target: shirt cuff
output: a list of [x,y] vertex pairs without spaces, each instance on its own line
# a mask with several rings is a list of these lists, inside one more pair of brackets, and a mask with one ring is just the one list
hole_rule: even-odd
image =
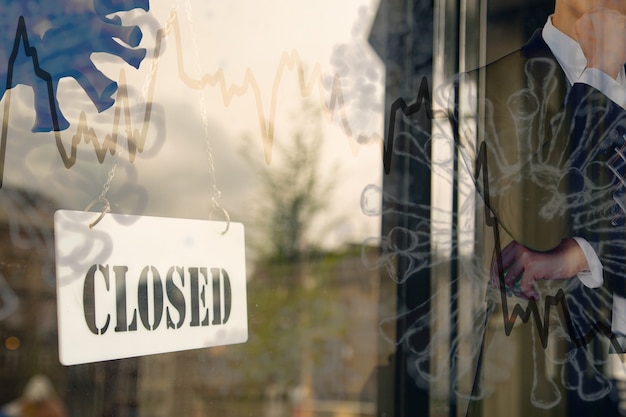
[[612,318],[611,323],[611,329],[612,333],[624,336],[626,336],[626,299],[614,294],[613,297]]
[[586,84],[598,90],[615,103],[626,109],[626,90],[624,86],[607,74],[595,68],[588,68],[583,71],[578,81],[578,82]]
[[603,285],[603,275],[601,262],[591,244],[584,239],[579,237],[572,238],[575,240],[583,252],[590,270],[579,272],[577,275],[580,281],[588,288],[597,288]]

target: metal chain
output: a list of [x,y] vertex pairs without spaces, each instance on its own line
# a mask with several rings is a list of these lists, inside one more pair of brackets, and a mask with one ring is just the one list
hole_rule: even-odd
[[[207,114],[208,114],[205,98],[202,90],[199,91],[200,110],[204,135],[205,149],[207,154],[207,158],[210,182],[210,190],[211,206],[209,217],[210,219],[214,213],[219,212],[224,216],[227,223],[223,235],[227,232],[230,226],[230,217],[228,211],[223,208],[219,203],[221,192],[217,186],[212,148],[210,142],[209,126]],[[101,220],[105,213],[110,212],[110,204],[106,197],[117,169],[122,151],[118,150],[115,160],[112,167],[108,173],[107,179],[97,200],[95,200],[88,206],[87,210],[96,202],[102,202],[105,206],[100,216],[95,221],[90,224],[90,228],[94,226]],[[201,68],[197,44],[196,42],[190,0],[185,0],[186,10],[192,41],[194,60],[196,68]],[[160,57],[160,53],[157,53],[152,63],[150,71],[145,80],[140,98],[138,104],[145,103],[147,100],[148,91],[154,78]],[[165,35],[162,40],[166,38],[170,31],[176,17],[175,11],[179,8],[180,0],[178,0],[172,9],[164,30]],[[127,132],[127,135],[133,135],[133,132]],[[132,140],[132,137],[126,140]]]
[[107,175],[107,179],[103,187],[100,195],[97,200],[103,201],[105,198],[106,200],[106,195],[109,190],[117,168],[119,164],[120,157],[123,152],[122,151],[118,151],[113,165]]
[[[221,192],[218,187],[215,172],[215,167],[212,148],[210,141],[209,125],[207,116],[208,112],[204,92],[200,88],[199,93],[200,111],[204,135],[205,149],[207,156],[207,160],[210,182],[209,190],[211,201],[211,208],[209,217],[211,218],[214,213],[219,212],[224,216],[227,222],[226,228],[223,234],[228,231],[230,224],[230,218],[229,213],[218,203],[221,196]],[[197,45],[192,15],[191,0],[185,0],[187,18],[190,32],[195,67],[201,72],[201,66],[200,62],[199,49]]]
[[[116,156],[112,166],[107,175],[107,179],[103,185],[101,192],[98,198],[92,201],[85,210],[89,210],[95,203],[99,202],[104,205],[103,209],[99,217],[93,222],[88,225],[91,229],[103,218],[105,214],[111,211],[111,206],[107,196],[120,161],[121,156],[123,153],[123,149],[116,146]],[[156,51],[149,72],[144,81],[137,105],[137,110],[143,104],[147,102],[148,93],[155,76],[160,56],[160,51]],[[162,40],[166,38],[173,24],[176,15],[175,12],[178,8],[180,0],[178,0],[175,6],[171,9],[169,17],[164,30],[163,29],[164,36]],[[126,136],[127,141],[134,140],[134,133],[131,129],[127,129]],[[118,132],[118,143],[121,137]]]

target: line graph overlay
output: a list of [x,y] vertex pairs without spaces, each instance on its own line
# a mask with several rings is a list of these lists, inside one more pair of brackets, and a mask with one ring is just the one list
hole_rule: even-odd
[[[25,55],[31,58],[35,75],[46,83],[48,94],[48,101],[57,149],[65,167],[69,169],[76,163],[78,145],[82,142],[91,143],[93,147],[99,162],[103,163],[107,153],[116,154],[122,113],[126,129],[127,145],[130,161],[133,162],[137,152],[142,152],[144,148],[152,113],[152,100],[154,95],[156,75],[158,60],[153,60],[151,71],[152,79],[149,84],[141,129],[134,129],[131,114],[124,70],[120,71],[120,80],[115,107],[111,133],[106,135],[101,144],[93,128],[89,126],[85,112],[81,111],[76,131],[72,138],[69,153],[65,148],[60,130],[58,111],[54,100],[52,76],[40,67],[36,49],[30,46],[24,18],[20,17],[18,23],[15,39],[8,63],[7,74],[7,79],[0,146],[0,189],[3,182],[8,130],[11,102],[11,87],[15,63],[22,44]],[[155,49],[155,57],[160,49],[163,36],[163,28],[157,37]]]
[[[50,109],[57,149],[65,167],[69,169],[76,163],[78,145],[83,142],[92,145],[99,162],[103,163],[107,153],[114,155],[117,151],[119,135],[122,119],[125,126],[129,159],[133,163],[137,153],[143,152],[149,128],[159,59],[163,40],[173,31],[175,36],[179,77],[189,88],[196,89],[218,86],[225,106],[229,106],[234,97],[252,93],[257,105],[259,125],[262,133],[266,162],[270,163],[274,137],[274,122],[276,115],[278,90],[287,70],[297,72],[301,96],[310,96],[317,87],[322,108],[331,120],[338,111],[342,126],[354,153],[358,152],[358,143],[354,140],[352,130],[346,114],[340,76],[336,74],[333,80],[330,99],[327,104],[325,97],[320,64],[316,64],[308,80],[305,76],[302,60],[296,51],[282,55],[272,87],[269,115],[266,119],[259,85],[251,69],[247,69],[242,84],[227,84],[223,70],[219,69],[213,74],[205,74],[199,80],[188,76],[183,64],[182,41],[177,13],[173,10],[165,27],[158,30],[151,69],[152,78],[148,84],[145,108],[140,129],[133,128],[124,69],[120,71],[120,85],[115,106],[111,133],[100,142],[93,128],[89,126],[85,113],[81,112],[75,133],[72,137],[69,153],[65,148],[60,130],[50,74],[39,66],[37,51],[30,46],[24,18],[19,19],[12,51],[8,63],[7,80],[0,145],[0,189],[3,181],[11,100],[11,89],[14,66],[22,45],[25,55],[31,58],[35,75],[46,82]],[[572,341],[579,346],[587,344],[599,333],[609,337],[617,353],[626,353],[626,347],[622,348],[612,331],[601,323],[595,323],[586,335],[578,336],[573,326],[562,289],[554,296],[546,296],[543,320],[535,300],[530,300],[526,309],[516,302],[510,315],[502,277],[501,275],[500,295],[501,293],[505,331],[508,336],[518,318],[525,322],[534,316],[543,348],[547,346],[550,308],[560,306]],[[432,110],[428,85],[425,77],[421,82],[416,100],[408,106],[401,98],[392,104],[391,113],[393,120],[399,110],[407,116],[417,113],[423,105],[429,119],[443,117]],[[489,201],[485,142],[479,152],[476,169],[476,180],[482,169],[485,197]],[[390,123],[387,142],[383,149],[385,170],[389,170],[393,148],[394,123]],[[497,263],[502,264],[497,219],[486,214],[486,224],[493,228],[496,247]],[[382,142],[382,136],[375,134],[370,136],[360,133],[357,140],[370,140],[374,138]]]
[[327,119],[331,122],[337,112],[339,120],[353,155],[358,153],[360,143],[375,141],[382,144],[382,135],[375,133],[367,134],[360,131],[355,138],[345,110],[345,103],[340,74],[334,75],[330,90],[330,99],[326,101],[321,65],[316,63],[308,78],[305,75],[304,65],[299,53],[295,50],[289,53],[283,52],[280,59],[272,85],[269,110],[267,116],[263,105],[261,89],[253,71],[247,67],[243,79],[239,84],[228,84],[224,72],[221,68],[212,73],[206,73],[199,78],[192,78],[187,72],[184,67],[182,40],[179,21],[174,11],[174,17],[171,21],[175,37],[179,78],[190,88],[200,90],[209,87],[219,87],[224,106],[229,106],[234,97],[240,97],[250,93],[254,96],[257,112],[259,126],[262,136],[265,158],[266,162],[270,164],[274,138],[274,128],[277,112],[278,91],[287,71],[297,72],[299,91],[302,97],[310,97],[317,87],[321,107]]
[[76,163],[77,149],[80,143],[91,144],[99,162],[103,163],[107,153],[116,155],[122,120],[125,128],[129,161],[133,162],[137,153],[143,151],[146,141],[152,114],[152,102],[154,95],[162,43],[170,33],[174,33],[178,74],[182,82],[191,89],[201,90],[210,87],[218,87],[221,94],[223,105],[228,107],[235,97],[241,97],[251,93],[257,108],[257,117],[262,139],[265,159],[266,163],[270,164],[275,133],[274,127],[277,114],[278,91],[287,72],[296,72],[301,96],[308,97],[314,94],[316,87],[323,113],[330,122],[337,115],[353,156],[358,153],[360,143],[375,141],[382,144],[382,136],[377,133],[368,134],[360,132],[355,136],[347,116],[340,74],[334,75],[330,90],[330,98],[326,100],[326,89],[323,83],[321,65],[317,62],[307,79],[303,62],[297,51],[282,54],[272,85],[269,112],[267,116],[263,103],[263,96],[258,82],[252,70],[248,68],[241,83],[228,85],[224,72],[221,68],[211,74],[207,73],[196,79],[192,78],[184,67],[183,42],[177,13],[173,9],[165,26],[157,31],[151,69],[151,78],[148,84],[143,120],[139,129],[134,128],[130,111],[129,98],[124,69],[120,71],[119,84],[110,133],[100,140],[95,131],[89,124],[85,112],[81,111],[75,132],[72,136],[69,152],[65,146],[59,123],[58,110],[54,101],[52,78],[46,71],[39,66],[36,49],[30,46],[24,18],[20,16],[7,71],[7,85],[0,142],[0,189],[2,185],[11,101],[11,82],[15,64],[21,44],[27,57],[32,59],[35,75],[47,83],[48,99],[57,149],[65,167],[69,169]]
[[[591,324],[591,328],[585,335],[579,335],[574,326],[566,301],[565,293],[560,288],[555,295],[545,296],[543,320],[537,303],[533,298],[529,300],[526,308],[516,301],[510,314],[507,298],[499,230],[499,224],[496,217],[490,214],[490,210],[485,210],[485,222],[487,226],[492,228],[495,245],[496,260],[499,278],[499,291],[502,308],[502,315],[506,336],[510,335],[518,318],[527,323],[532,315],[534,318],[536,327],[543,349],[547,348],[548,342],[551,307],[560,307],[570,339],[575,346],[580,347],[588,344],[599,334],[606,336],[610,341],[616,353],[626,353],[626,346],[622,347],[618,340],[619,336],[613,333],[610,327],[599,321]],[[486,201],[490,201],[487,158],[487,144],[483,141],[480,146],[476,164],[475,179],[477,180],[482,173],[483,187]]]

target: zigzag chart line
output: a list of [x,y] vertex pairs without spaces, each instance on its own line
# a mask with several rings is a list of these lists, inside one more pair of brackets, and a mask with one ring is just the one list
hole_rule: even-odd
[[[30,46],[24,19],[20,17],[8,66],[3,119],[0,141],[0,189],[3,180],[11,98],[12,73],[21,43],[27,56],[32,58],[35,74],[47,83],[50,108],[57,148],[66,168],[70,168],[76,163],[78,146],[82,141],[93,146],[99,163],[103,163],[107,153],[116,154],[121,118],[125,123],[129,160],[133,162],[137,152],[143,152],[150,123],[160,51],[163,39],[173,30],[175,36],[179,77],[189,88],[201,90],[207,87],[219,86],[224,105],[229,106],[234,97],[240,97],[251,91],[255,98],[262,137],[266,162],[270,163],[274,137],[274,124],[277,108],[278,89],[287,70],[297,71],[301,96],[309,97],[317,86],[322,107],[328,118],[332,119],[337,110],[341,123],[354,155],[358,150],[358,144],[355,140],[345,111],[340,75],[334,76],[329,103],[325,101],[320,64],[316,64],[308,81],[305,77],[303,63],[296,51],[282,55],[272,88],[269,116],[266,122],[261,90],[251,69],[247,69],[242,84],[228,86],[222,68],[212,74],[206,74],[199,79],[194,79],[186,73],[183,63],[181,33],[176,13],[172,12],[166,26],[157,32],[151,71],[152,77],[148,85],[143,121],[140,129],[134,129],[124,71],[120,71],[119,86],[115,105],[111,134],[106,135],[104,141],[100,142],[93,128],[89,127],[85,113],[81,112],[76,132],[72,137],[70,153],[66,150],[59,127],[57,111],[54,101],[51,75],[39,66],[36,49]],[[543,347],[547,347],[550,307],[561,307],[570,336],[577,346],[587,345],[597,334],[602,334],[609,338],[616,351],[622,353],[626,350],[620,346],[615,334],[598,322],[587,335],[577,337],[569,316],[563,292],[546,299],[543,323],[536,303],[531,300],[526,310],[516,303],[509,316],[503,282],[501,282],[500,291],[502,300],[505,329],[507,336],[518,318],[525,322],[534,316]],[[423,104],[428,118],[433,119],[434,115],[430,105],[427,81],[423,79],[415,101],[410,106],[400,99],[393,104],[391,114],[394,121],[397,112],[402,111],[406,117],[418,112]],[[387,144],[383,149],[385,171],[389,170],[393,145],[394,123],[390,125]],[[483,179],[488,194],[485,150],[483,146],[477,163],[476,176],[483,167]],[[382,137],[377,134],[367,135],[360,133],[357,141],[375,139],[383,143]],[[498,225],[486,212],[486,224],[494,228],[494,234],[498,234]],[[502,252],[497,248],[498,256]]]
[[183,65],[182,46],[182,39],[177,17],[173,21],[173,29],[175,33],[179,77],[187,86],[193,89],[203,89],[207,86],[214,87],[219,85],[224,105],[228,107],[235,96],[243,96],[252,90],[258,111],[259,126],[262,133],[266,162],[270,163],[274,136],[274,122],[276,118],[278,91],[286,70],[297,71],[301,97],[309,97],[317,86],[321,106],[328,119],[332,121],[337,105],[342,127],[347,138],[353,154],[358,153],[358,142],[374,139],[382,143],[382,136],[378,134],[367,135],[361,132],[355,141],[345,110],[345,106],[341,84],[341,77],[336,73],[333,79],[329,103],[327,104],[324,96],[325,90],[322,80],[322,72],[320,64],[316,63],[307,82],[304,72],[304,65],[297,51],[282,54],[274,80],[272,89],[268,122],[266,122],[261,90],[251,69],[246,70],[243,82],[238,85],[232,84],[228,86],[222,69],[217,70],[213,75],[207,73],[200,79],[193,79],[186,73]]
[[213,74],[205,74],[199,79],[195,79],[188,75],[183,65],[182,39],[177,13],[172,11],[165,27],[157,31],[151,70],[152,78],[149,82],[141,130],[134,128],[130,111],[129,100],[124,70],[120,70],[119,85],[115,106],[111,133],[106,135],[102,143],[89,125],[85,113],[81,111],[75,134],[72,137],[70,152],[66,150],[59,127],[57,111],[53,98],[51,77],[45,70],[39,67],[36,49],[30,46],[23,16],[19,20],[12,52],[8,65],[4,112],[0,142],[0,188],[2,184],[8,130],[11,88],[9,83],[21,43],[27,56],[31,57],[36,75],[47,82],[50,108],[56,144],[65,167],[69,169],[75,164],[77,156],[77,147],[82,142],[93,146],[99,162],[103,163],[107,153],[112,155],[116,153],[122,114],[126,132],[129,160],[133,162],[137,152],[143,152],[150,123],[159,59],[163,40],[173,31],[175,38],[179,79],[190,88],[199,90],[209,87],[219,87],[224,105],[228,107],[234,98],[243,96],[251,92],[254,97],[258,112],[258,120],[262,138],[266,163],[270,164],[274,138],[274,123],[277,111],[278,91],[287,70],[297,72],[301,97],[307,97],[313,94],[314,88],[318,89],[320,102],[327,119],[332,120],[336,111],[353,154],[358,152],[358,142],[374,140],[382,142],[382,136],[376,133],[369,135],[360,132],[355,141],[346,112],[340,77],[337,73],[332,82],[330,100],[326,103],[321,67],[318,62],[314,67],[307,81],[305,76],[303,62],[297,52],[283,53],[272,86],[269,115],[266,119],[260,87],[251,69],[247,68],[243,81],[239,84],[228,84],[221,68]]
[[[578,347],[587,345],[599,334],[603,335],[608,338],[616,353],[626,353],[626,346],[622,347],[617,334],[613,333],[610,327],[599,321],[591,323],[591,327],[585,335],[580,335],[576,330],[567,306],[565,294],[560,288],[555,295],[545,296],[543,321],[537,303],[533,298],[529,300],[526,309],[519,303],[515,302],[510,315],[509,312],[504,275],[501,244],[499,232],[499,223],[495,215],[490,214],[490,210],[484,210],[485,223],[488,227],[492,228],[499,279],[499,288],[502,310],[502,316],[506,336],[510,335],[518,318],[526,324],[531,316],[534,318],[540,340],[543,348],[546,349],[548,345],[549,328],[551,307],[560,307],[571,342]],[[478,180],[482,173],[483,187],[486,201],[490,201],[487,158],[487,144],[483,141],[479,148],[479,155],[476,162],[475,180]]]

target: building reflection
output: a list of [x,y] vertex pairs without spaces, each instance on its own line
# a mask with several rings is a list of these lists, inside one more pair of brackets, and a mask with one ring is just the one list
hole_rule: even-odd
[[[59,365],[58,352],[52,216],[57,205],[54,201],[28,191],[3,188],[0,194],[0,237],[2,241],[0,262],[0,404],[13,405],[4,409],[6,415],[23,396],[29,381],[36,375],[45,375],[66,411],[67,416],[138,417],[219,415],[226,416],[257,415],[274,416],[367,416],[376,414],[377,388],[376,370],[378,337],[377,306],[379,301],[378,272],[364,268],[360,246],[351,246],[339,251],[317,253],[310,256],[304,270],[301,262],[260,262],[255,266],[248,283],[249,341],[245,344],[149,356],[67,367]],[[375,253],[377,248],[366,248]]]

